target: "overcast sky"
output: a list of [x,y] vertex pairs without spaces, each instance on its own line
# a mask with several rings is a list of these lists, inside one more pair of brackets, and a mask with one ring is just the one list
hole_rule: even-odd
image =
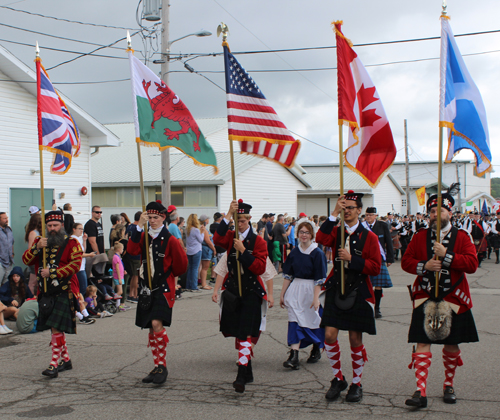
[[[171,53],[221,53],[221,38],[216,37],[216,29],[220,22],[226,23],[230,30],[229,42],[232,52],[335,46],[335,37],[330,24],[333,20],[344,20],[343,33],[355,44],[361,44],[435,37],[440,35],[441,0],[398,1],[394,0],[313,0],[309,1],[285,0],[171,0],[169,33],[172,40],[203,29],[214,33],[211,37],[200,38],[192,37],[174,42]],[[83,1],[37,0],[0,0],[0,44],[33,69],[34,48],[9,41],[34,45],[38,39],[43,63],[56,87],[102,123],[132,122],[130,80],[113,82],[130,77],[124,41],[96,53],[115,58],[85,56],[66,64],[58,65],[79,56],[71,52],[53,51],[48,48],[87,53],[101,45],[108,45],[126,36],[126,30],[73,23],[65,20],[128,28],[135,33],[139,28],[135,18],[138,0],[87,0]],[[354,47],[357,54],[368,70],[381,98],[391,125],[398,151],[397,161],[404,160],[404,119],[408,120],[408,135],[411,152],[410,160],[438,160],[439,39],[425,41]],[[247,70],[290,130],[330,149],[338,151],[337,101],[336,70],[257,72],[267,70],[319,69],[336,67],[336,49],[236,55],[240,64]],[[466,64],[482,95],[488,116],[490,139],[494,166],[500,153],[500,124],[496,118],[500,105],[497,99],[500,87],[500,32],[491,34],[457,37],[457,44],[463,54]],[[226,117],[225,92],[198,74],[189,73],[180,60],[170,64],[170,86],[190,109],[195,118]],[[448,0],[448,12],[454,35],[499,30],[500,0]],[[338,154],[304,141],[297,163],[338,162]],[[196,71],[223,71],[223,56],[195,57],[188,62]],[[142,59],[147,44],[149,57],[161,47],[155,42],[145,44],[137,34],[132,40],[137,57]],[[224,87],[224,73],[201,73],[220,87]],[[28,32],[24,29],[97,44],[91,45]],[[462,152],[457,159],[472,158],[470,152]],[[149,63],[150,68],[159,73],[160,65]],[[62,20],[41,17],[34,14],[56,17]],[[109,83],[77,84],[77,82],[103,82]],[[30,14],[7,9],[27,10]],[[7,24],[21,29],[8,28]]]

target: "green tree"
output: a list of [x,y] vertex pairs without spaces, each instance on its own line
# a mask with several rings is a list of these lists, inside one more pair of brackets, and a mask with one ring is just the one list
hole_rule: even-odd
[[495,198],[500,198],[500,178],[491,178],[491,184],[490,195]]

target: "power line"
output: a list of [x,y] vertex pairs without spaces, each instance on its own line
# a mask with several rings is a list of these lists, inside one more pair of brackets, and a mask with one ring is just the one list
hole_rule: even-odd
[[[112,83],[130,81],[130,78],[126,78],[124,79],[107,80],[101,81],[94,81],[72,82],[51,82],[55,85],[78,85],[95,84],[99,84]],[[24,81],[22,80],[0,79],[0,82],[24,83],[31,84],[36,84],[35,80]]]
[[77,21],[67,19],[59,18],[52,16],[45,15],[27,11],[6,6],[0,6],[0,8],[7,9],[11,11],[28,14],[34,16],[66,22],[97,27],[109,28],[113,29],[130,30],[134,30],[134,28],[108,25],[97,24],[93,23]]

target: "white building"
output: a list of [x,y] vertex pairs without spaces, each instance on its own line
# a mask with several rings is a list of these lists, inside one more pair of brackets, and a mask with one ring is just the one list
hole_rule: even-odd
[[[36,73],[0,45],[0,146],[2,162],[0,169],[0,177],[3,181],[0,186],[0,211],[5,211],[9,216],[9,223],[13,230],[15,241],[15,264],[21,265],[21,258],[26,246],[24,239],[24,228],[29,219],[28,208],[33,205],[41,207],[37,121]],[[73,159],[71,169],[64,176],[49,174],[53,157],[51,153],[43,152],[45,203],[47,209],[51,208],[53,199],[59,207],[66,203],[72,203],[76,222],[85,222],[90,218],[91,192],[90,157],[91,149],[103,146],[118,146],[118,140],[115,135],[66,97],[62,96],[81,132],[81,152],[79,157]],[[82,187],[87,187],[89,194],[82,195]]]

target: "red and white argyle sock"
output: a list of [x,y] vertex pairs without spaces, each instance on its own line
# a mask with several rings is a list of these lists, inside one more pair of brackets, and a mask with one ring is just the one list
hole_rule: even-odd
[[239,344],[238,355],[238,364],[241,365],[247,366],[253,355],[252,349],[252,345],[250,340],[242,341],[240,340]]
[[426,388],[428,373],[429,368],[431,364],[432,353],[428,352],[424,352],[420,353],[412,353],[412,361],[408,367],[410,369],[415,368],[415,374],[417,386],[417,389],[421,392],[421,396],[424,397],[426,396]]
[[341,368],[341,353],[339,344],[337,339],[334,343],[330,344],[330,343],[325,342],[325,350],[331,366],[333,371],[333,375],[340,380],[343,380],[343,376]]
[[362,375],[365,362],[368,360],[366,351],[364,345],[357,347],[351,347],[351,354],[353,373],[353,379],[352,384],[360,385]]
[[66,362],[68,362],[70,359],[67,347],[65,335],[64,333],[61,333],[62,336],[61,341],[61,355],[62,359]]
[[158,354],[157,345],[154,333],[149,333],[148,336],[148,347],[150,347],[153,357],[155,367],[159,366],[158,365]]
[[62,349],[62,342],[63,334],[59,333],[55,334],[52,334],[51,340],[52,354],[52,358],[50,364],[51,365],[57,368]]
[[157,349],[157,361],[158,365],[161,365],[166,366],[166,348],[169,341],[165,328],[162,331],[154,333]]
[[456,366],[462,366],[463,362],[461,358],[461,354],[460,350],[454,353],[446,351],[443,347],[443,362],[445,370],[445,376],[444,387],[449,386],[453,387],[453,383],[455,374]]

